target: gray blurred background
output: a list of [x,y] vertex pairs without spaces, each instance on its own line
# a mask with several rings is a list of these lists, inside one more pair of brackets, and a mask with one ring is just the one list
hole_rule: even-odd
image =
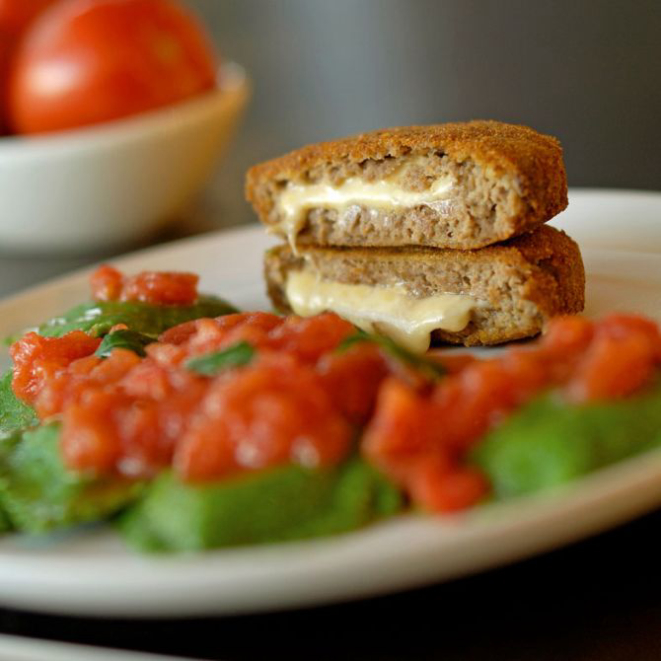
[[254,82],[254,96],[245,121],[209,193],[205,207],[218,210],[225,225],[253,219],[242,198],[242,176],[249,165],[308,143],[386,126],[482,118],[522,123],[558,136],[564,145],[570,185],[650,189],[661,189],[661,0],[186,0],[204,20],[222,55],[244,65]]

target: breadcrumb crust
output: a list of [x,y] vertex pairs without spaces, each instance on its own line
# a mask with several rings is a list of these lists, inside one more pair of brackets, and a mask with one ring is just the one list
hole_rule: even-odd
[[[444,237],[435,232],[427,245],[465,249],[480,247],[518,235],[549,220],[567,206],[567,185],[561,145],[556,138],[541,134],[528,127],[487,120],[469,122],[392,128],[307,146],[280,157],[252,167],[246,176],[246,195],[263,223],[273,227],[279,220],[276,207],[278,194],[289,181],[306,181],[321,170],[339,172],[363,162],[433,154],[441,155],[455,163],[477,167],[486,181],[502,180],[503,190],[516,192],[514,204],[508,203],[505,222],[501,222],[491,235],[482,231],[480,236]],[[313,217],[307,219],[308,226],[301,234],[301,243],[323,243],[324,233]],[[357,234],[349,230],[345,234],[334,232],[331,239],[333,245],[355,245]],[[401,231],[390,245],[382,236],[375,236],[376,245],[406,246]],[[494,223],[492,216],[479,218],[469,218],[469,222]],[[360,240],[362,245],[371,245],[368,231]],[[412,223],[410,215],[404,222]],[[424,245],[424,238],[417,242]]]
[[459,333],[437,331],[434,340],[470,346],[498,344],[535,335],[542,331],[550,318],[559,315],[580,313],[584,306],[585,284],[584,268],[578,245],[563,232],[548,225],[501,244],[475,250],[465,251],[416,248],[383,249],[302,247],[297,257],[286,244],[266,252],[265,271],[268,293],[276,308],[284,312],[291,312],[284,291],[287,275],[292,270],[307,269],[315,272],[323,279],[353,284],[384,285],[402,283],[415,295],[428,296],[437,293],[459,293],[472,295],[488,304],[485,308],[475,311],[468,327]]

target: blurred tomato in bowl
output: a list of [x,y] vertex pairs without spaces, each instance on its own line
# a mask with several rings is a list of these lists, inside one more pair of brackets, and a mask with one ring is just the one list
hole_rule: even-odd
[[16,133],[43,133],[95,124],[135,115],[198,95],[214,88],[218,58],[201,24],[179,5],[169,0],[61,0],[42,12],[22,38],[13,54],[8,85],[8,113],[10,124]]
[[[249,97],[249,84],[242,68],[220,61],[200,23],[173,0],[34,0],[34,14],[24,20],[8,49],[5,115],[15,134],[0,138],[0,198],[4,201],[0,221],[0,244],[5,249],[80,251],[115,246],[144,235],[178,214],[206,181],[222,148],[226,145]],[[14,16],[14,25],[22,23]]]
[[15,134],[0,138],[0,196],[4,207],[0,219],[0,246],[5,250],[50,251],[81,251],[115,248],[149,234],[165,222],[181,214],[193,196],[201,189],[229,140],[247,102],[250,88],[245,72],[235,64],[220,62],[199,22],[173,0],[54,0],[37,10],[35,0],[34,15],[19,26],[9,54],[9,97],[4,109]]
[[0,0],[0,30],[5,36],[10,35],[18,35],[41,13],[49,6],[54,4],[57,0]]
[[21,35],[34,19],[50,5],[54,4],[55,0],[0,0],[0,133],[7,131],[7,91],[10,68],[11,57]]

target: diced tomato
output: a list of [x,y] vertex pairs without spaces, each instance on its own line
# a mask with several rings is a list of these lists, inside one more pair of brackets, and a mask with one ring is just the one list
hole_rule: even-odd
[[112,384],[118,381],[122,378],[134,368],[141,364],[141,358],[135,353],[127,349],[115,348],[105,360],[100,360],[98,364],[94,369],[93,374],[94,382],[99,385]]
[[602,401],[626,397],[639,390],[650,382],[661,360],[661,337],[658,326],[653,321],[636,315],[612,314],[595,324],[594,338],[589,348],[580,356],[575,370],[567,386],[568,397],[576,402]]
[[455,374],[463,370],[464,368],[478,360],[475,356],[470,354],[448,353],[447,350],[432,349],[428,351],[425,357],[439,364],[445,369],[448,374]]
[[488,485],[484,477],[474,470],[461,467],[460,460],[455,450],[449,443],[452,438],[454,419],[448,420],[438,415],[438,409],[425,398],[401,382],[390,379],[383,386],[379,394],[377,411],[371,422],[363,439],[362,448],[365,456],[405,489],[416,503],[432,511],[447,512],[466,508],[478,501],[488,490]]
[[661,362],[661,332],[658,325],[650,319],[636,315],[619,314],[611,314],[599,322],[598,327],[598,336],[606,335],[615,339],[619,339],[634,334],[646,337],[655,350],[655,359]]
[[577,353],[585,349],[591,341],[594,333],[594,323],[584,318],[577,316],[568,316],[566,317],[557,317],[551,321],[539,345],[542,350],[560,356]]
[[100,344],[101,340],[90,336],[81,331],[74,331],[59,338],[47,338],[32,332],[28,333],[10,347],[10,354],[14,363],[14,373],[12,387],[17,397],[31,404],[48,379],[52,378],[74,361],[93,354]]
[[418,392],[400,382],[388,380],[381,386],[375,412],[364,433],[363,448],[366,456],[409,492],[414,500],[433,510],[449,511],[470,505],[485,493],[486,487],[480,475],[461,466],[465,453],[506,416],[545,389],[555,387],[575,402],[615,399],[632,395],[650,382],[661,361],[659,330],[656,324],[643,318],[621,315],[613,315],[597,323],[576,317],[559,318],[552,321],[546,335],[537,345],[512,349],[498,358],[484,361],[465,361],[428,394]]
[[246,341],[256,348],[268,347],[271,343],[270,332],[284,323],[283,318],[273,314],[261,312],[241,313],[227,315],[213,319],[197,319],[174,327],[164,332],[159,338],[160,342],[184,346],[189,353],[196,355],[218,350],[222,348],[241,341]]
[[220,319],[200,319],[195,322],[194,332],[186,339],[181,336],[182,341],[177,344],[185,350],[187,355],[198,355],[217,351],[233,341],[229,337],[236,328],[242,326],[239,324],[230,326],[229,328],[225,328],[223,324],[223,318]]
[[[185,343],[197,332],[199,319],[188,321],[168,329],[161,334],[158,339],[160,343],[172,345],[180,345]],[[231,317],[236,315],[227,315]]]
[[277,351],[283,351],[297,356],[303,360],[312,362],[318,360],[321,355],[334,349],[346,338],[356,332],[354,326],[333,313],[326,313],[306,318],[291,316],[286,318],[283,324],[276,328],[272,334],[271,348]]
[[124,277],[117,269],[107,265],[102,265],[92,274],[90,281],[93,298],[98,301],[135,301],[159,305],[192,305],[198,298],[197,286],[199,278],[196,274],[181,272],[143,272],[128,278]]
[[467,367],[452,379],[447,379],[436,388],[431,397],[433,416],[444,423],[437,428],[438,442],[460,451],[465,451],[474,443],[505,413],[512,409],[518,398],[518,394],[513,386],[515,382],[498,360],[477,362]]
[[170,464],[174,445],[171,436],[165,432],[161,410],[158,401],[139,399],[133,401],[128,405],[120,405],[116,407],[113,413],[115,419],[116,433],[121,443],[121,456],[116,459],[115,469],[124,475],[131,477],[149,477],[162,468]]
[[470,507],[478,503],[489,491],[488,480],[477,470],[472,468],[453,466],[434,458],[418,464],[416,471],[410,476],[409,490],[414,501],[430,511],[445,513],[459,511]]
[[363,437],[362,449],[367,458],[403,487],[418,504],[435,511],[452,511],[470,506],[487,492],[486,481],[477,472],[461,467],[463,452],[479,439],[499,415],[510,409],[516,397],[516,392],[507,386],[506,374],[495,360],[470,365],[456,375],[441,382],[430,396],[423,395],[399,381],[389,379],[381,386],[375,412]]
[[143,360],[123,378],[121,384],[124,390],[131,398],[140,399],[150,399],[159,401],[175,394],[176,390],[172,383],[172,372],[167,366],[161,365],[157,362],[152,360]]
[[[176,388],[175,394],[164,398],[158,401],[159,423],[162,436],[162,446],[168,449],[168,464],[171,464],[173,454],[177,446],[197,415],[200,404],[208,391],[209,385],[205,379],[192,377],[178,370],[171,377],[171,382]],[[133,441],[140,444],[139,437]]]
[[62,372],[61,374],[75,378],[80,377],[88,377],[99,364],[103,360],[97,356],[93,354],[86,357],[77,359],[70,363],[66,372]]
[[243,468],[253,470],[291,461],[311,467],[335,463],[349,452],[352,436],[351,426],[333,406],[332,401],[315,372],[288,355],[266,357],[226,378],[218,377],[210,388],[192,425],[178,445],[174,461],[176,468],[185,479],[196,480],[212,479]]
[[517,406],[526,402],[530,397],[544,388],[550,383],[558,379],[557,369],[560,363],[549,361],[539,352],[526,349],[508,351],[501,359],[502,370],[510,379],[509,395],[511,404]]
[[32,404],[40,419],[47,419],[61,412],[69,400],[73,399],[78,388],[86,386],[90,379],[90,375],[101,359],[92,355],[74,361],[66,368],[44,380],[33,400]]
[[234,328],[246,326],[253,328],[258,328],[265,331],[271,331],[281,325],[285,322],[285,318],[271,313],[263,312],[251,312],[226,315],[215,320],[217,324],[223,331],[228,332]]
[[408,467],[405,463],[416,454],[427,451],[434,428],[444,422],[431,417],[431,408],[427,400],[403,382],[391,377],[384,381],[379,391],[374,415],[364,433],[362,441],[362,452],[369,460],[396,479],[402,479]]
[[364,425],[370,417],[374,408],[378,391],[381,383],[388,373],[387,364],[377,346],[366,343],[356,345],[341,353],[327,353],[322,356],[317,366],[317,370],[322,378],[325,388],[332,398],[336,407],[355,425]]
[[155,342],[145,347],[146,355],[156,363],[164,367],[170,366],[170,367],[178,365],[187,359],[188,355],[186,351],[182,346],[166,343]]
[[143,272],[126,280],[123,289],[120,300],[125,301],[137,301],[159,305],[192,305],[198,299],[197,286],[199,279],[197,275],[190,273],[166,272]]
[[657,348],[651,338],[645,334],[635,332],[627,336],[615,337],[607,335],[601,335],[597,337],[581,362],[575,375],[567,386],[569,397],[576,402],[600,401],[617,399],[628,396],[640,389],[650,382],[656,369],[656,358]]
[[58,413],[64,409],[69,402],[77,401],[92,387],[100,388],[113,385],[127,373],[140,363],[140,358],[133,352],[123,349],[114,349],[109,357],[104,360],[93,355],[73,361],[65,368],[46,380],[33,402],[36,411],[40,418],[47,418]]
[[61,447],[65,463],[71,469],[81,471],[91,471],[101,474],[114,472],[117,464],[121,457],[121,442],[116,430],[113,414],[120,400],[116,393],[94,390],[87,393],[83,402],[70,404],[64,411],[62,419],[62,436]]
[[[266,313],[246,313],[189,322],[163,333],[142,358],[127,350],[115,349],[106,360],[93,355],[101,340],[76,331],[56,340],[29,333],[11,348],[16,367],[13,386],[18,396],[33,404],[41,419],[60,414],[63,424],[62,445],[66,463],[73,469],[147,477],[166,466],[173,466],[183,479],[193,481],[217,480],[232,474],[291,462],[313,467],[337,463],[350,453],[357,428],[364,427],[360,450],[366,459],[396,482],[417,504],[432,511],[449,512],[472,506],[489,491],[484,477],[466,464],[466,453],[493,427],[544,389],[554,388],[572,402],[606,401],[632,395],[652,381],[661,361],[661,341],[658,326],[646,319],[616,314],[596,323],[571,317],[554,320],[540,343],[513,349],[491,360],[435,353],[432,358],[447,367],[448,374],[438,381],[409,378],[415,367],[397,368],[376,343],[359,343],[338,352],[341,342],[355,332],[353,326],[331,313],[309,318],[281,317]],[[187,359],[224,349],[239,342],[248,342],[255,351],[249,364],[229,367],[210,377],[188,369]],[[109,267],[97,272],[97,286],[102,296],[124,298],[128,280]]]
[[[71,378],[65,387],[67,396],[62,407],[64,422],[62,442],[66,457],[71,457],[71,468],[91,470],[97,473],[118,472],[134,477],[146,477],[170,463],[176,442],[183,434],[195,409],[208,389],[202,378],[186,372],[168,370],[149,360],[143,360],[133,354],[135,362],[130,366],[127,354],[132,352],[115,349],[111,355],[91,372],[84,383]],[[105,453],[96,448],[97,439],[106,438],[112,434],[114,451]],[[116,380],[107,382],[112,375]]]
[[[332,314],[319,319],[284,318],[266,313],[250,313],[188,322],[161,335],[160,342],[149,345],[145,359],[128,350],[116,349],[105,360],[92,355],[101,341],[79,332],[54,341],[31,333],[12,349],[17,364],[16,389],[28,393],[41,419],[60,414],[64,422],[62,442],[70,467],[103,473],[111,471],[142,478],[173,462],[185,479],[211,479],[240,470],[252,470],[291,461],[313,466],[337,462],[349,451],[354,432],[350,424],[369,415],[379,383],[387,371],[377,348],[365,345],[341,358],[332,352],[353,327]],[[257,352],[252,364],[208,378],[187,369],[186,359],[222,349],[239,341],[248,341]],[[114,271],[109,269],[96,273],[106,292]],[[315,365],[321,356],[326,367]],[[365,372],[356,380],[355,369]]]
[[90,284],[93,299],[100,302],[115,301],[120,299],[122,292],[124,280],[122,273],[113,267],[108,265],[101,265],[90,277]]
[[187,352],[194,356],[219,350],[239,342],[247,342],[256,349],[265,349],[296,356],[307,362],[315,362],[320,356],[335,349],[343,339],[355,331],[353,326],[336,315],[331,313],[309,318],[293,317],[284,318],[276,315],[260,312],[228,315],[214,319],[201,319],[172,328],[161,335],[160,341],[185,346]]
[[263,313],[252,313],[238,316],[237,323],[230,324],[222,319],[216,320],[218,324],[217,339],[214,339],[209,332],[208,338],[201,332],[191,340],[188,346],[192,353],[198,354],[217,349],[227,347],[240,342],[245,342],[257,349],[266,349],[272,344],[271,333],[282,325],[283,319],[274,315]]

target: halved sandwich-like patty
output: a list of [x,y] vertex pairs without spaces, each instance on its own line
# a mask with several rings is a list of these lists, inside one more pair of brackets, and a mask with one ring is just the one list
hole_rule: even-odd
[[549,220],[567,206],[567,186],[561,146],[557,140],[526,127],[490,121],[469,122],[387,129],[330,142],[311,145],[250,169],[247,176],[246,193],[263,223],[274,232],[288,238],[291,245],[355,246],[376,247],[425,246],[467,250],[509,239]]
[[580,252],[576,243],[561,231],[544,225],[534,231],[498,245],[471,251],[442,250],[423,248],[389,249],[344,249],[303,247],[297,255],[285,244],[266,252],[265,272],[269,295],[277,309],[306,316],[327,310],[336,312],[365,330],[389,335],[415,351],[424,351],[432,340],[467,345],[491,345],[537,335],[552,316],[579,313],[584,307],[585,276]]

